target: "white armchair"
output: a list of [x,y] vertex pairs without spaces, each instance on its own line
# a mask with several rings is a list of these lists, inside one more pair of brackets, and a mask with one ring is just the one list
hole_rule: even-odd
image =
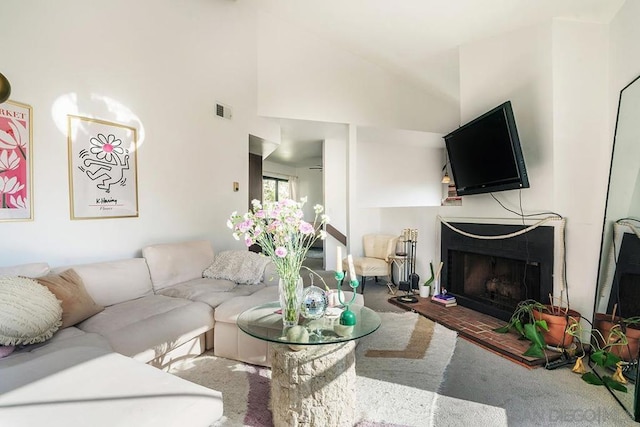
[[[386,276],[391,278],[391,262],[390,255],[394,255],[398,236],[394,235],[374,234],[363,235],[364,257],[353,258],[354,268],[357,276],[361,276],[361,292],[364,293],[365,284],[367,277],[374,277],[377,283],[379,276]],[[343,270],[348,271],[348,265],[346,257],[342,263]]]

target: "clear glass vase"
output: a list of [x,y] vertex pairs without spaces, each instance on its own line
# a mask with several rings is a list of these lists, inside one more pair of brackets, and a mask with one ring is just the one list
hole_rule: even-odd
[[298,324],[299,316],[301,311],[301,307],[303,290],[303,278],[298,275],[291,278],[279,278],[279,296],[280,306],[282,310],[282,319],[284,327],[290,327]]

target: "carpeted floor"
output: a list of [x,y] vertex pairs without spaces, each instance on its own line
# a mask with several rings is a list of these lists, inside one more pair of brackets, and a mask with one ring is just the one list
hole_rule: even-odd
[[[417,314],[400,310],[386,301],[390,295],[386,286],[371,282],[365,289],[365,304],[381,313],[382,325],[378,331],[360,340],[356,352],[358,416],[357,427],[452,426],[637,426],[604,388],[586,384],[567,367],[550,371],[541,368],[532,370],[525,368],[461,338],[456,333]],[[225,416],[218,425],[225,427],[247,426],[260,427],[272,425],[269,407],[270,369],[219,358],[206,353],[173,369],[175,375],[223,392]]]
[[[456,339],[455,333],[416,314],[408,313],[381,313],[382,325],[378,331],[360,340],[356,349],[357,395],[358,426],[420,426],[431,418],[437,391],[455,347]],[[173,368],[171,373],[199,384],[218,390],[223,393],[225,416],[219,426],[252,426],[259,427],[271,425],[271,415],[268,408],[270,380],[270,369],[214,357],[209,352]]]

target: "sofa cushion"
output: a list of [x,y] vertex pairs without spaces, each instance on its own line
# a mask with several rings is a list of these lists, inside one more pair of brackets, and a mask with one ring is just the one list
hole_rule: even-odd
[[[153,294],[153,290],[146,262],[143,258],[132,258],[121,260],[72,266],[82,280],[87,291],[96,303],[105,307]],[[56,268],[53,272],[61,272],[71,267]]]
[[132,357],[145,363],[212,329],[214,324],[212,308],[205,304],[184,299],[172,298],[160,295],[153,295],[107,307],[105,310],[76,325],[84,331],[97,333],[107,338],[113,349],[119,353]]
[[153,245],[143,248],[142,254],[147,263],[153,285],[153,288],[156,292],[169,286],[202,277],[202,272],[213,262],[214,256],[213,249],[209,241],[190,241],[186,242]]
[[103,427],[124,426],[148,427],[165,426],[212,426],[223,416],[223,398],[220,392],[198,385],[113,352],[106,352],[98,348],[65,348],[17,366],[1,370],[0,389],[4,386],[5,378],[12,383],[23,382],[22,386],[0,394],[1,425],[18,427],[37,426],[58,427],[81,426]]
[[33,278],[45,275],[49,273],[49,265],[46,263],[30,263],[14,266],[4,267],[0,268],[0,277],[15,276],[21,276]]
[[240,285],[227,280],[219,279],[215,279],[201,278],[168,287],[160,291],[160,294],[176,298],[183,298],[208,304],[210,307],[215,308],[224,302],[236,297],[250,295],[264,288],[264,284],[254,285]]
[[[7,367],[21,364],[29,360],[35,359],[47,354],[63,349],[75,347],[88,347],[101,349],[101,354],[113,351],[107,340],[107,339],[98,334],[92,333],[87,333],[73,326],[67,328],[58,330],[52,338],[43,343],[22,346],[18,346],[14,352],[8,356],[0,360],[0,370]],[[15,384],[10,384],[7,378],[0,375],[3,379],[0,383],[0,393],[18,386]]]
[[34,279],[39,283],[47,287],[61,302],[63,311],[61,328],[66,328],[86,319],[104,310],[104,307],[95,303],[95,302],[87,292],[81,278],[72,268],[59,274],[50,274]]
[[223,303],[216,308],[214,316],[216,322],[232,323],[235,324],[238,317],[243,311],[265,303],[276,301],[278,300],[278,287],[266,287],[248,296],[239,296]]
[[52,292],[32,279],[23,277],[1,277],[0,282],[0,345],[10,345],[30,344],[42,342],[52,337],[62,324],[62,309],[60,303]]

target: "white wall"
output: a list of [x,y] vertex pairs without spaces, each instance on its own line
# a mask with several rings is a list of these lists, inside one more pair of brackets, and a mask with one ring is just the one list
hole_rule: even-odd
[[608,26],[599,24],[556,20],[552,24],[553,44],[553,75],[554,195],[554,210],[561,213],[567,218],[566,253],[568,291],[572,307],[588,319],[592,318],[594,298],[596,291],[598,265],[608,171],[609,141],[607,52],[608,48]]
[[[118,0],[97,5],[75,0],[62,0],[53,4],[44,0],[2,3],[0,16],[11,17],[0,28],[4,43],[2,71],[12,81],[13,99],[34,107],[34,222],[4,223],[0,249],[3,265],[44,260],[56,265],[104,260],[140,255],[140,248],[147,244],[195,238],[209,239],[217,250],[239,247],[224,224],[230,212],[246,210],[248,177],[247,134],[277,141],[277,126],[257,116],[259,98],[261,115],[319,119],[340,117],[339,122],[353,121],[408,128],[446,126],[458,119],[457,105],[449,99],[441,103],[438,96],[409,84],[379,67],[318,40],[287,23],[257,20],[252,2],[207,1],[189,0],[182,2],[141,0],[134,3]],[[137,126],[144,141],[138,154],[139,218],[74,221],[69,220],[67,148],[64,120],[69,112]],[[225,103],[233,108],[233,119],[229,121],[215,117],[214,103]],[[293,60],[299,72],[289,80],[287,73]],[[240,192],[232,192],[232,182],[240,182]]]
[[385,129],[369,127],[358,127],[357,190],[357,207],[401,207],[424,206],[440,206],[442,191],[440,170],[443,164],[442,135],[424,132],[395,129]]
[[[556,211],[567,218],[567,276],[572,307],[580,312],[587,318],[591,317],[595,287],[604,199],[603,192],[607,179],[602,160],[606,155],[608,121],[607,116],[607,83],[606,79],[607,27],[602,25],[565,21],[555,21],[461,47],[461,113],[463,123],[506,100],[512,101],[531,186],[521,192],[524,213]],[[514,218],[487,195],[464,197],[462,208],[454,208],[460,216],[477,217]],[[519,191],[509,191],[495,194],[509,209],[520,211]]]
[[[323,145],[324,183],[323,188],[326,213],[329,216],[331,225],[346,236],[348,231],[347,208],[347,187],[345,183],[348,183],[347,172],[347,138],[343,139],[330,138],[325,140]],[[336,260],[336,247],[341,247],[343,257],[346,256],[346,248],[334,238],[329,237],[325,242],[325,268],[331,270],[335,270],[342,267]]]
[[298,193],[299,197],[307,197],[307,204],[304,206],[303,211],[306,219],[310,221],[314,219],[315,215],[314,206],[319,204],[324,206],[323,193],[323,171],[316,169],[309,169],[309,167],[298,167],[296,170],[296,176],[298,176]]
[[[0,241],[1,265],[45,260],[54,265],[113,259],[138,255],[140,248],[147,244],[195,238],[211,240],[217,250],[237,246],[224,222],[232,211],[246,209],[248,172],[247,139],[256,116],[256,64],[255,22],[250,9],[241,2],[186,0],[182,2],[159,0],[88,2],[77,0],[31,0],[20,2],[2,2],[0,36],[3,40],[2,71],[12,82],[12,99],[32,105],[34,117],[34,222],[0,223],[3,237]],[[55,123],[54,118],[65,117],[67,112],[135,125],[145,139],[138,153],[139,218],[70,221],[66,131]],[[233,120],[228,121],[215,117],[214,102],[222,102],[234,108]],[[240,182],[240,192],[232,192],[232,181]]]
[[411,83],[364,59],[348,52],[341,46],[332,44],[287,22],[266,14],[260,14],[258,32],[258,106],[260,115],[291,118],[417,130],[443,132],[456,124],[458,119],[458,106],[453,99],[437,90],[429,90]]
[[[528,211],[548,209],[553,199],[553,149],[552,66],[550,53],[552,45],[550,24],[524,29],[462,46],[460,50],[461,113],[462,125],[507,100],[511,100],[531,188],[522,190],[523,208]],[[489,195],[465,196],[459,215],[470,216],[510,215],[500,208]],[[519,191],[508,191],[495,195],[509,207],[519,210]]]

